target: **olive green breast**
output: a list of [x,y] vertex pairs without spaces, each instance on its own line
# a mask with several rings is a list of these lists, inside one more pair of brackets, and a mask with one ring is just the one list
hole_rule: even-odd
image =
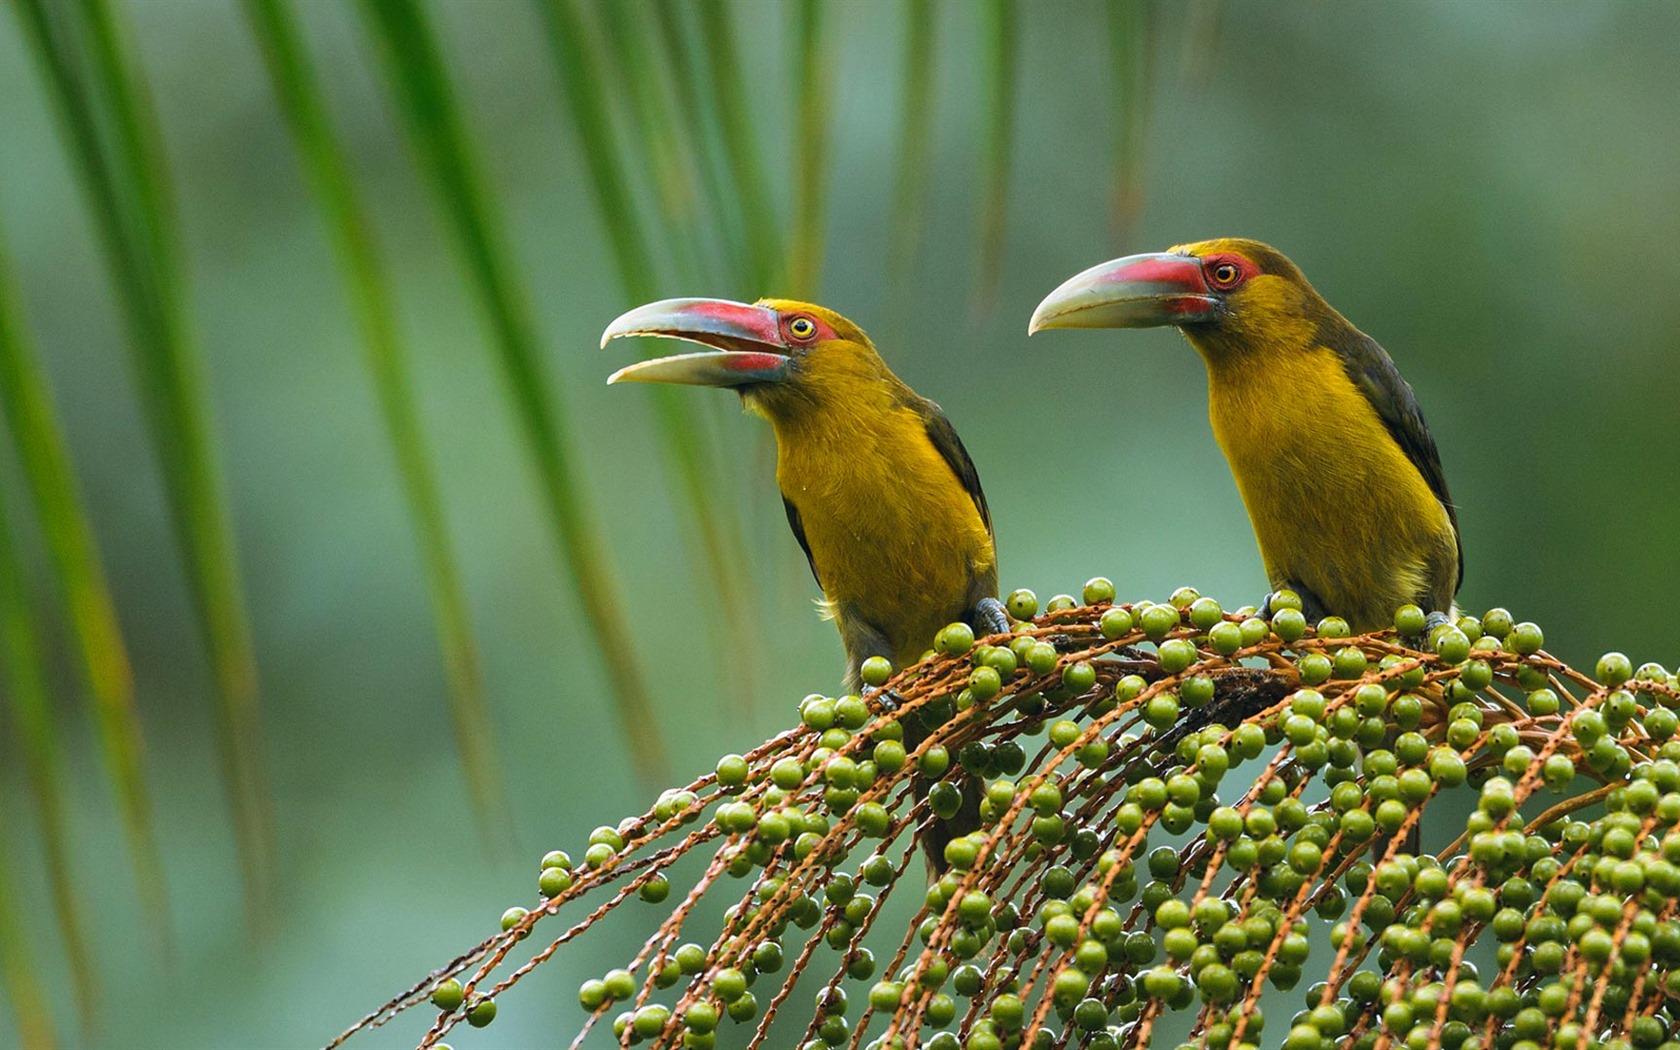
[[777,479],[782,495],[797,510],[812,564],[826,601],[847,636],[846,618],[858,618],[887,640],[895,666],[906,666],[927,650],[941,627],[966,615],[978,584],[988,594],[995,588],[995,555],[991,536],[971,496],[928,437],[924,420],[908,407],[894,406],[860,419],[836,413],[814,413],[794,419],[774,419],[778,445]]
[[1395,607],[1412,601],[1430,609],[1450,609],[1457,575],[1456,535],[1449,514],[1368,401],[1352,383],[1335,353],[1324,347],[1267,353],[1263,358],[1208,355],[1212,428],[1233,472],[1258,540],[1269,579],[1275,588],[1296,581],[1316,594],[1329,612],[1346,618],[1355,630],[1375,629],[1390,624]]

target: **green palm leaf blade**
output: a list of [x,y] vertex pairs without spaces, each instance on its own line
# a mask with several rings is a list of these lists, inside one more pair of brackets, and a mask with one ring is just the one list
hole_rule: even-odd
[[[673,103],[663,82],[662,64],[654,60],[653,32],[644,2],[597,4],[592,11],[598,16],[611,84],[604,92],[600,80],[590,84],[596,96],[617,94],[627,99],[635,133],[626,135],[639,150],[638,162],[651,176],[655,199],[666,235],[660,240],[681,282],[688,287],[704,287],[709,269],[707,236],[715,231],[697,221],[697,161],[691,136],[676,118]],[[584,12],[572,1],[571,23],[581,23]],[[551,36],[560,31],[553,23],[561,16],[550,11]],[[547,0],[547,9],[558,8],[557,0]]]
[[695,8],[710,70],[711,100],[718,118],[723,146],[734,188],[747,248],[749,275],[758,294],[766,294],[780,285],[782,254],[777,244],[777,213],[760,160],[755,127],[756,117],[747,99],[730,15],[723,0],[697,0]]
[[715,108],[702,102],[698,64],[694,51],[693,37],[683,17],[684,5],[666,0],[649,0],[658,37],[660,64],[669,71],[668,83],[680,117],[678,134],[700,176],[714,237],[729,263],[729,279],[737,283],[737,293],[751,298],[765,293],[768,289],[753,286],[753,273],[747,259],[743,219],[734,213],[737,202],[725,185]]
[[906,20],[902,90],[903,103],[898,146],[898,163],[889,239],[889,285],[893,290],[895,318],[908,303],[909,276],[914,264],[926,198],[927,170],[931,144],[936,57],[935,41],[937,10],[933,0],[907,0],[904,8]]
[[51,1050],[56,1044],[53,1022],[46,1004],[50,1001],[39,983],[37,956],[19,919],[16,903],[18,898],[4,849],[8,839],[0,819],[0,983],[4,984],[11,1008],[21,1050]]
[[270,798],[262,755],[256,671],[234,542],[200,365],[187,323],[176,231],[158,134],[144,88],[130,65],[103,0],[49,7],[44,0],[20,0],[28,43],[41,65],[80,178],[93,203],[96,224],[130,335],[129,344],[142,402],[186,570],[195,613],[215,673],[219,750],[232,810],[249,915],[255,928],[267,920],[273,864]]
[[5,253],[4,241],[0,238],[0,407],[21,461],[39,529],[47,547],[52,579],[71,624],[79,665],[90,698],[106,764],[117,799],[144,910],[157,924],[160,938],[167,932],[167,911],[162,864],[154,832],[141,728],[135,701],[131,667],[92,528],[88,520],[44,372],[31,347]]
[[[635,205],[628,192],[628,173],[612,133],[612,118],[600,88],[606,79],[586,40],[582,16],[576,0],[546,0],[542,7],[569,114],[583,148],[582,152],[625,295],[634,304],[659,298],[659,276]],[[710,588],[721,606],[713,620],[725,634],[732,667],[732,694],[751,703],[752,666],[742,667],[734,657],[753,652],[753,606],[743,589],[748,561],[740,546],[740,528],[727,500],[718,500],[717,470],[692,398],[679,391],[658,387],[651,390],[667,460],[677,476],[696,528]]]
[[1007,208],[1013,140],[1017,69],[1015,42],[1017,17],[1014,0],[989,0],[982,8],[981,68],[982,72],[984,183],[981,196],[978,297],[983,310],[994,297],[1001,274],[1001,264],[1007,226]]
[[823,0],[800,0],[791,12],[789,53],[794,57],[795,137],[800,146],[793,151],[795,160],[791,228],[794,234],[788,238],[788,281],[792,296],[809,299],[815,295],[820,277],[824,248],[826,188],[830,146],[831,74],[830,49],[821,45],[825,13]]
[[1146,0],[1109,0],[1108,15],[1112,72],[1118,101],[1115,134],[1115,171],[1111,193],[1110,216],[1116,244],[1128,241],[1142,207],[1144,142],[1149,108],[1149,20]]
[[72,978],[72,986],[84,1022],[92,1016],[96,990],[77,886],[67,836],[60,750],[34,613],[26,596],[7,509],[0,498],[0,670],[20,739],[27,781],[38,816],[55,918]]
[[582,613],[598,644],[639,773],[651,781],[664,781],[668,762],[619,592],[608,562],[608,554],[576,467],[573,446],[564,435],[563,401],[551,395],[535,321],[502,240],[502,228],[494,197],[483,186],[476,158],[458,114],[431,28],[413,0],[364,0],[361,6],[380,44],[393,94],[407,119],[419,159],[432,180],[456,238],[464,266],[486,309],[513,407],[535,460],[550,523]]
[[381,413],[391,443],[427,581],[448,688],[452,726],[472,802],[484,828],[506,828],[507,802],[493,743],[480,659],[430,457],[412,390],[407,352],[399,333],[391,291],[373,239],[372,228],[324,106],[318,76],[310,64],[291,13],[283,0],[247,0],[246,10],[265,57],[271,81],[324,216],[344,273]]

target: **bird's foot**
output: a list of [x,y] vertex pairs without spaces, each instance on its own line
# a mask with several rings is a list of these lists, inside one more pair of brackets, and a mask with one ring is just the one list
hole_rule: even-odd
[[996,597],[985,597],[977,602],[973,612],[973,626],[976,632],[982,636],[1008,633],[1010,629],[1010,620],[1003,605]]
[[1425,641],[1425,647],[1430,651],[1436,651],[1436,641],[1435,636],[1438,629],[1453,622],[1448,614],[1438,611],[1427,613],[1423,634]]
[[877,701],[885,712],[892,713],[897,712],[906,700],[894,690],[882,687],[865,687],[861,694],[865,699]]

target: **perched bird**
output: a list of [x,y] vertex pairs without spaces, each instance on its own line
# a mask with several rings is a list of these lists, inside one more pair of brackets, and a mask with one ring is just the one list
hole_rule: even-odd
[[1048,328],[1126,328],[1175,325],[1207,363],[1211,424],[1232,471],[1253,525],[1271,586],[1297,592],[1309,619],[1340,615],[1357,633],[1389,626],[1398,607],[1413,602],[1427,613],[1430,627],[1449,616],[1462,578],[1462,552],[1456,519],[1435,444],[1414,394],[1384,349],[1325,302],[1289,258],[1254,240],[1218,239],[1107,261],[1067,280],[1041,302],[1031,318],[1029,334]]
[[[1008,631],[1008,619],[997,597],[997,567],[990,515],[974,464],[940,406],[920,396],[891,372],[863,331],[847,319],[820,306],[787,300],[762,300],[755,304],[694,298],[659,301],[627,312],[606,328],[601,344],[622,336],[666,336],[704,344],[709,350],[639,362],[613,373],[608,382],[639,381],[726,387],[737,390],[747,410],[770,420],[777,444],[777,479],[792,531],[804,551],[845,649],[847,688],[861,688],[861,667],[869,657],[883,656],[899,669],[917,662],[948,623],[966,620],[980,636]],[[978,826],[979,786],[970,778],[963,783],[964,807],[923,841],[932,864],[943,865],[943,843]],[[913,749],[922,733],[906,718],[906,748]]]

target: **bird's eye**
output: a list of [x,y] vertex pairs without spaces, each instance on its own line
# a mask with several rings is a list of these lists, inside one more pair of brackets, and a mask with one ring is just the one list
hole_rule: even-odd
[[1241,276],[1241,270],[1236,264],[1227,261],[1217,263],[1210,269],[1210,276],[1214,284],[1219,287],[1226,288],[1233,286],[1238,282]]
[[788,331],[794,338],[802,340],[811,338],[816,333],[816,324],[809,318],[801,316],[792,319],[788,324]]

